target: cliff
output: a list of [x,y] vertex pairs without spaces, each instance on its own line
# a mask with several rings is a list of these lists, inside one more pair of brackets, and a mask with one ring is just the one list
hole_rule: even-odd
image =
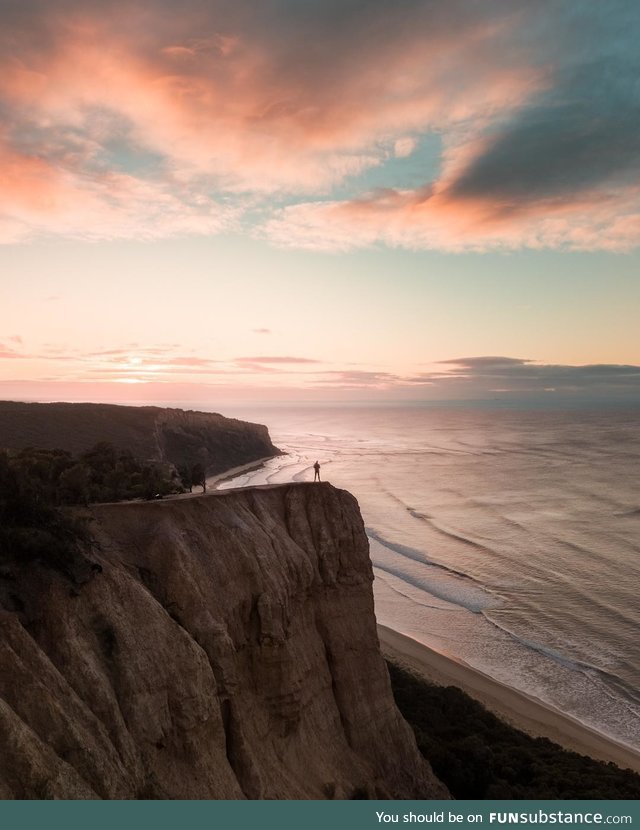
[[85,403],[27,403],[0,401],[0,447],[16,449],[32,446],[48,449],[62,449],[78,454],[101,441],[107,441],[124,450],[129,450],[138,458],[145,461],[165,461],[174,465],[202,463],[210,475],[262,458],[278,454],[279,450],[272,444],[266,426],[245,422],[218,414],[148,406],[140,407]]
[[102,505],[91,509],[98,548],[68,566],[67,574],[40,564],[4,563],[0,572],[0,798],[340,798],[363,797],[423,798],[446,797],[446,791],[419,754],[411,731],[395,707],[376,635],[367,540],[355,498],[323,483],[248,489],[172,501]]

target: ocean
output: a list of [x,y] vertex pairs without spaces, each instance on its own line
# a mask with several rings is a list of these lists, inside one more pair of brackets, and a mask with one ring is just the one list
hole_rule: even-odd
[[224,410],[223,414],[268,424],[273,441],[288,454],[222,485],[237,486],[313,479],[313,462],[320,460],[322,478],[353,493],[359,501],[371,545],[377,620],[550,705],[629,746],[640,750],[640,411],[556,412],[355,405],[282,407]]

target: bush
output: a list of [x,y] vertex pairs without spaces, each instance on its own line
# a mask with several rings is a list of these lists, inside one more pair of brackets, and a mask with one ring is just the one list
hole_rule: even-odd
[[30,562],[40,560],[63,570],[77,557],[79,548],[90,544],[90,535],[87,523],[67,510],[56,506],[56,491],[47,467],[42,458],[36,459],[31,455],[24,457],[10,458],[7,453],[0,452],[0,562],[12,559]]
[[448,787],[452,795],[458,799],[640,799],[640,776],[629,770],[622,770],[613,764],[601,762],[563,749],[545,738],[533,738],[505,723],[457,688],[435,686],[392,663],[388,663],[392,686],[398,708],[413,729],[419,749],[432,766],[435,773]]

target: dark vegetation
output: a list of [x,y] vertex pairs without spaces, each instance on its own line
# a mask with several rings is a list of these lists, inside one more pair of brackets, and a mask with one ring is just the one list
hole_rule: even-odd
[[129,451],[120,451],[107,442],[102,442],[76,457],[67,451],[28,448],[14,453],[0,451],[0,562],[16,559],[24,562],[38,560],[68,571],[83,550],[89,549],[92,544],[87,521],[74,506],[85,506],[93,502],[116,501],[140,498],[149,499],[185,490],[178,475],[168,464],[140,463]]
[[[3,567],[12,561],[22,563],[40,561],[66,573],[72,568],[82,549],[91,548],[91,538],[87,521],[80,516],[57,506],[50,484],[30,475],[28,459],[11,459],[6,452],[0,452],[0,563]],[[51,458],[52,468],[57,459]]]
[[193,492],[193,486],[202,486],[202,493],[206,493],[206,474],[204,465],[197,463],[192,466],[186,465],[179,465],[178,471],[183,487],[189,490],[190,493]]
[[600,762],[563,749],[545,738],[533,738],[505,723],[457,688],[436,686],[393,664],[388,663],[394,695],[399,709],[414,731],[420,751],[430,762],[435,773],[447,786],[455,799],[640,799],[640,776],[629,770],[622,770],[610,763]]
[[178,474],[170,465],[159,463],[143,463],[136,459],[130,451],[119,450],[108,442],[101,442],[75,457],[68,451],[27,448],[15,453],[4,453],[3,464],[22,494],[34,493],[39,501],[55,506],[66,505],[85,505],[95,502],[109,502],[140,498],[147,499],[184,491]]

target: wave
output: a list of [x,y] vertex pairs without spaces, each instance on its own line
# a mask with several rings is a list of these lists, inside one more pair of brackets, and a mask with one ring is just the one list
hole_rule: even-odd
[[471,581],[476,582],[474,579],[462,571],[457,570],[442,564],[429,558],[423,551],[398,543],[387,540],[373,528],[366,526],[365,530],[369,538],[373,539],[384,547],[416,562],[434,567]]
[[417,512],[412,512],[413,516],[427,522],[431,527],[435,531],[441,535],[459,542],[465,545],[486,553],[495,554],[494,550],[464,535],[437,524],[435,520]]
[[[465,609],[452,603],[452,607],[446,607],[441,605],[437,605],[421,601],[393,585],[387,580],[380,576],[375,577],[383,582],[393,592],[407,599],[414,605],[439,611],[458,613],[464,613]],[[395,577],[400,581],[404,583],[407,581],[404,575],[394,572],[391,568],[379,565],[373,566],[378,570]],[[436,595],[429,593],[430,597]],[[437,597],[439,600],[443,597]]]
[[437,523],[434,517],[423,511],[419,511],[403,502],[400,498],[381,485],[380,488],[387,496],[400,505],[415,519],[426,523],[435,531],[439,534],[486,553],[496,553],[492,549],[458,532],[448,529]]
[[369,538],[387,550],[422,566],[424,570],[419,574],[408,572],[400,566],[383,560],[372,550],[372,559],[374,566],[435,597],[458,606],[474,613],[479,613],[488,608],[497,608],[502,600],[467,574],[428,559],[423,552],[398,543],[390,542],[371,528],[365,528]]
[[506,626],[500,624],[483,610],[482,616],[492,625],[526,648],[538,653],[569,670],[579,672],[591,679],[595,676],[607,686],[612,687],[615,692],[610,695],[619,701],[622,697],[627,710],[635,717],[640,719],[640,692],[636,691],[615,674],[586,661],[570,657],[554,648],[550,647],[529,639],[518,634]]
[[636,508],[627,511],[614,514],[617,517],[623,517],[640,516],[640,508]]
[[[375,569],[388,574],[436,599],[449,603],[461,610],[481,615],[492,626],[526,649],[537,653],[570,671],[577,672],[593,682],[598,679],[603,691],[614,700],[621,701],[628,713],[635,718],[640,718],[640,693],[636,691],[615,674],[587,661],[568,656],[559,650],[523,636],[492,618],[491,612],[500,607],[502,598],[465,573],[431,560],[421,551],[386,539],[374,529],[366,527],[369,538],[388,550],[422,566],[425,572],[418,574],[409,572],[399,564],[383,561],[372,550],[372,558]],[[396,593],[405,596],[415,604],[444,611],[457,610],[432,605],[391,586]]]

